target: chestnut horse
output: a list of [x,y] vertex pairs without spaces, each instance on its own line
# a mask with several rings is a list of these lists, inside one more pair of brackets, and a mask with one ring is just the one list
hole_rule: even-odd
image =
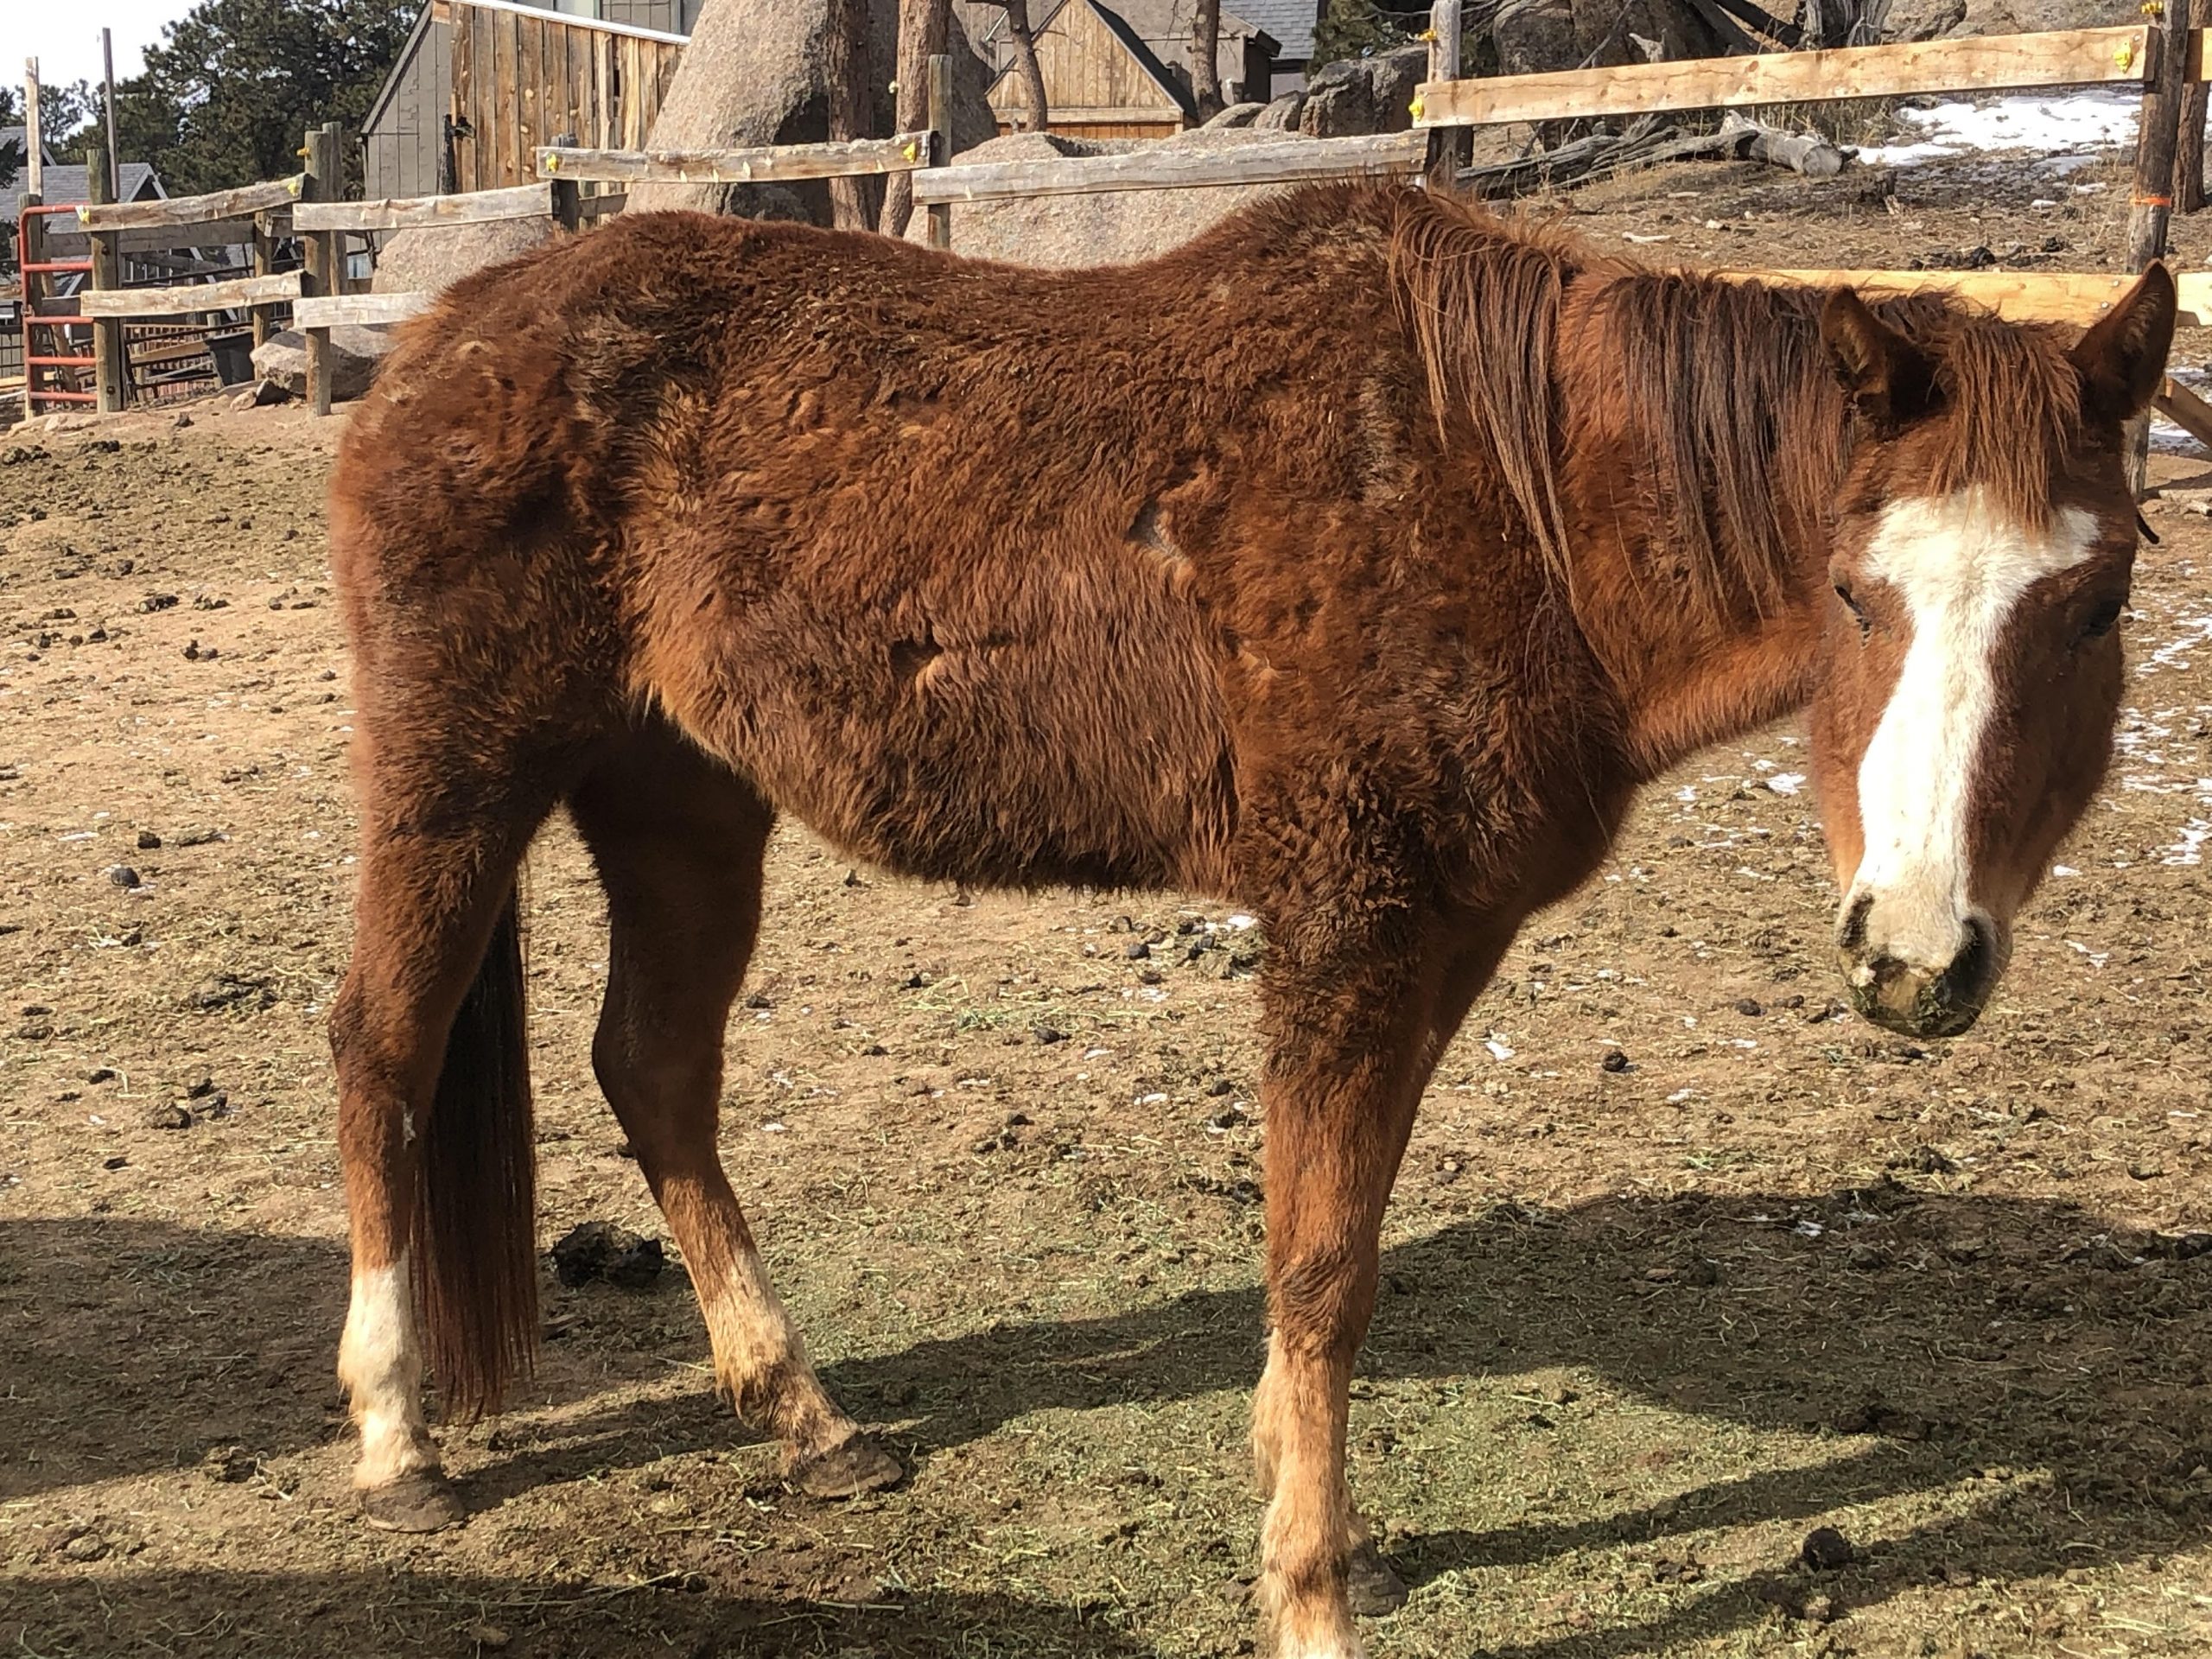
[[2122,679],[2118,638],[2139,523],[2122,477],[2122,429],[2158,385],[2176,315],[2172,281],[2155,269],[2088,332],[2009,324],[1935,299],[1881,301],[1648,270],[1409,189],[1322,187],[1274,199],[1150,264],[1063,274],[999,269],[868,236],[677,214],[632,216],[463,282],[405,337],[346,433],[333,490],[334,556],[356,664],[360,836],[357,938],[332,1021],[354,1265],[340,1365],[363,1437],[358,1480],[372,1520],[426,1529],[459,1518],[420,1401],[426,1357],[451,1411],[491,1408],[536,1335],[531,1148],[514,877],[540,823],[565,807],[605,883],[612,944],[594,1067],[696,1282],[721,1388],[782,1443],[796,1484],[832,1497],[889,1484],[899,1467],[827,1395],[764,1270],[715,1150],[724,1027],[759,923],[764,842],[785,811],[855,859],[940,882],[1188,890],[1262,916],[1269,1338],[1253,1440],[1268,1491],[1261,1589],[1285,1656],[1357,1654],[1350,1592],[1389,1592],[1344,1478],[1347,1381],[1375,1300],[1379,1224],[1426,1078],[1522,920],[1592,875],[1638,787],[1694,752],[1811,702],[1815,764],[1842,900],[1836,938],[1853,1002],[1891,1029],[1942,1036],[1971,1024],[2006,962],[2010,922],[2103,773]]

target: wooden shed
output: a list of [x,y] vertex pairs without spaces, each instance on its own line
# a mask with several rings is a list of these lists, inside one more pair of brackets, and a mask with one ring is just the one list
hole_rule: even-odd
[[[1166,137],[1193,124],[1196,116],[1187,66],[1191,0],[1061,0],[1037,10],[1032,29],[1046,92],[1049,130],[1071,137],[1117,139]],[[1218,70],[1227,101],[1268,96],[1274,46],[1272,38],[1223,9]],[[1026,124],[1028,105],[1000,8],[983,7],[997,16],[984,23],[979,41],[997,74],[988,95],[1002,133]]]
[[531,181],[531,150],[566,131],[587,146],[640,148],[655,117],[692,22],[705,0],[563,0],[558,8],[498,0],[429,0],[363,124],[365,194],[372,199],[487,189]]

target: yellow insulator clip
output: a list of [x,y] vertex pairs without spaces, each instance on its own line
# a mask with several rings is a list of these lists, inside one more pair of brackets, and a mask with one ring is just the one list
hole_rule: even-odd
[[911,142],[902,147],[902,154],[905,159],[911,162],[918,162],[920,158],[918,144]]
[[2118,68],[2124,73],[2132,69],[2135,60],[2135,50],[2133,41],[2123,41],[2117,48],[2114,54],[2114,61]]
[[1421,96],[1416,95],[1412,100],[1408,107],[1412,119],[1417,123],[1424,118],[1425,104]]

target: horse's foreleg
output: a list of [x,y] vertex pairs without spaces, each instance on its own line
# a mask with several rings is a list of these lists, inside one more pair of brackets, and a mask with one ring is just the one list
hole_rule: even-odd
[[1379,1226],[1426,1079],[1497,959],[1510,930],[1447,950],[1406,950],[1399,943],[1301,963],[1294,944],[1264,985],[1270,1044],[1264,1091],[1270,1320],[1268,1362],[1255,1400],[1254,1446],[1262,1484],[1273,1492],[1262,1533],[1262,1599],[1274,1624],[1279,1659],[1355,1659],[1363,1650],[1351,1618],[1355,1588],[1366,1611],[1389,1611],[1404,1593],[1370,1546],[1346,1484],[1344,1447],[1351,1371],[1372,1311],[1379,1267]]
[[669,738],[651,734],[601,768],[575,795],[573,810],[607,890],[611,928],[609,983],[594,1048],[594,1069],[683,1254],[710,1332],[718,1383],[746,1421],[779,1437],[792,1480],[815,1497],[849,1497],[894,1483],[901,1471],[830,1399],[810,1366],[803,1339],[773,1289],[716,1150],[716,1130],[726,1021],[753,944],[760,915],[762,856],[772,814],[753,791]]

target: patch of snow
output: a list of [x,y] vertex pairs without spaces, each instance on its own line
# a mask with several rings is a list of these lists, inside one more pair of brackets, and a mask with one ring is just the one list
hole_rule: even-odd
[[2140,97],[2097,88],[2052,94],[2020,93],[1975,102],[1948,101],[1930,108],[1899,110],[1898,119],[1918,134],[1911,142],[1860,148],[1857,156],[1864,165],[1904,167],[1972,153],[2016,150],[2038,151],[2045,167],[2062,175],[2089,162],[2094,151],[2134,143]]
[[2182,632],[2177,637],[2154,650],[2135,669],[2139,676],[2149,675],[2162,668],[2189,668],[2188,654],[2212,640],[2212,612],[2174,619]]
[[2155,453],[2180,455],[2199,459],[2212,458],[2212,452],[2182,428],[2170,422],[2154,416],[2151,423],[2150,446]]
[[2212,823],[2198,817],[2181,827],[2178,840],[2161,854],[2160,863],[2171,866],[2194,866],[2202,863],[2201,849],[2208,839],[2212,839]]

